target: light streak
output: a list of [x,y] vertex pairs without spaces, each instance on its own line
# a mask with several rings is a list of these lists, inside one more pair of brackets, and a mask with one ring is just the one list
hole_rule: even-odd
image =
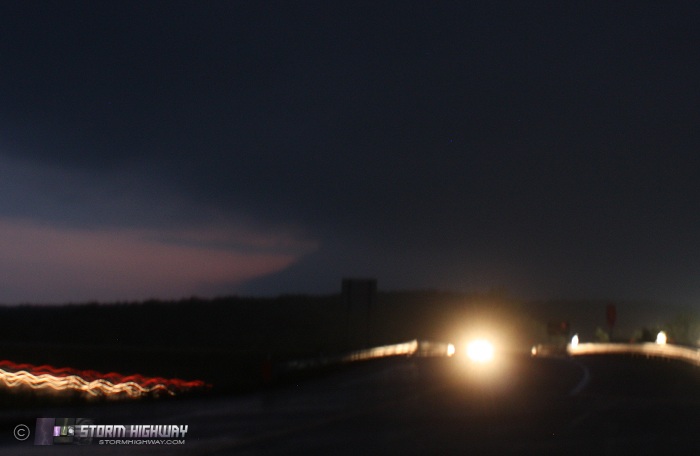
[[676,359],[691,364],[700,365],[700,350],[693,348],[667,344],[662,345],[654,343],[633,344],[615,343],[581,343],[576,347],[568,346],[568,353],[573,356],[586,355],[611,354],[620,354],[643,355],[649,357],[654,357],[670,359]]
[[300,370],[330,365],[362,361],[381,358],[400,356],[439,357],[445,356],[449,357],[453,355],[455,349],[453,344],[425,341],[414,340],[407,342],[381,346],[355,351],[342,355],[303,359],[289,361],[283,365],[286,370]]
[[166,394],[172,396],[190,390],[206,388],[210,386],[200,380],[188,381],[158,377],[146,377],[139,375],[132,375],[126,376],[113,372],[105,374],[90,370],[80,371],[70,368],[57,368],[47,365],[35,366],[28,364],[19,364],[4,360],[0,362],[0,382],[9,388],[28,387],[35,390],[46,389],[57,391],[75,391],[84,393],[91,397],[125,397],[136,398],[154,394]]
[[359,361],[392,356],[405,355],[411,355],[416,353],[419,348],[419,342],[416,340],[404,343],[381,346],[353,352],[342,359],[345,361]]

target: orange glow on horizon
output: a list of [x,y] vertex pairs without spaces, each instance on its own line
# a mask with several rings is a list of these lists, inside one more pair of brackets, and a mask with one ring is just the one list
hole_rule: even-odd
[[129,301],[145,299],[155,296],[166,299],[211,293],[219,287],[235,287],[252,280],[284,270],[296,262],[302,256],[317,249],[315,243],[286,232],[259,234],[251,229],[234,231],[228,238],[206,229],[182,232],[174,229],[147,230],[127,229],[86,229],[46,226],[29,221],[0,217],[0,250],[4,253],[0,262],[0,286],[3,291],[2,303],[47,303],[105,301]]

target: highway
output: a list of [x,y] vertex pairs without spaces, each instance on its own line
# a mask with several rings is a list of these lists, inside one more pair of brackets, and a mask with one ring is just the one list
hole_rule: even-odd
[[[3,410],[1,417],[3,435],[1,453],[14,455],[85,454],[185,454],[189,455],[376,454],[629,454],[687,453],[700,448],[700,368],[676,361],[625,355],[594,355],[571,358],[534,358],[513,355],[500,357],[490,367],[468,363],[465,359],[402,357],[366,362],[317,378],[248,395],[174,401],[137,403],[38,410]],[[104,424],[188,424],[185,445],[135,446],[34,446],[32,438],[20,443],[11,436],[15,424],[26,423],[33,430],[36,417],[91,417]]]

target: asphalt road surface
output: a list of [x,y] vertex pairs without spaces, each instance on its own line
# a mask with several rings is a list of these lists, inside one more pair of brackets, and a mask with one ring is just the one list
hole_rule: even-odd
[[[509,356],[486,368],[457,359],[402,358],[369,362],[315,379],[249,395],[187,400],[39,410],[2,410],[2,437],[0,453],[17,455],[90,454],[183,454],[192,455],[321,454],[346,455],[365,454],[573,454],[602,455],[691,454],[700,449],[700,368],[673,361],[626,356],[601,355],[573,358],[550,359]],[[112,446],[33,446],[33,437],[22,443],[11,437],[15,424],[27,424],[33,430],[36,417],[91,417],[101,424],[185,424],[189,426],[184,445]]]

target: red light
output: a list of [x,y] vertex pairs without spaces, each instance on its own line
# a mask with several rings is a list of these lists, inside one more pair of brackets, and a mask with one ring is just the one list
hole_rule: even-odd
[[24,386],[34,389],[52,389],[58,391],[68,390],[81,391],[91,396],[104,396],[119,397],[126,396],[134,398],[160,393],[175,395],[182,392],[211,387],[201,380],[187,381],[179,379],[170,379],[159,377],[147,377],[137,374],[127,376],[113,372],[107,374],[89,370],[82,371],[66,367],[58,368],[48,365],[35,366],[30,364],[20,364],[4,360],[0,364],[0,381],[10,388]]

